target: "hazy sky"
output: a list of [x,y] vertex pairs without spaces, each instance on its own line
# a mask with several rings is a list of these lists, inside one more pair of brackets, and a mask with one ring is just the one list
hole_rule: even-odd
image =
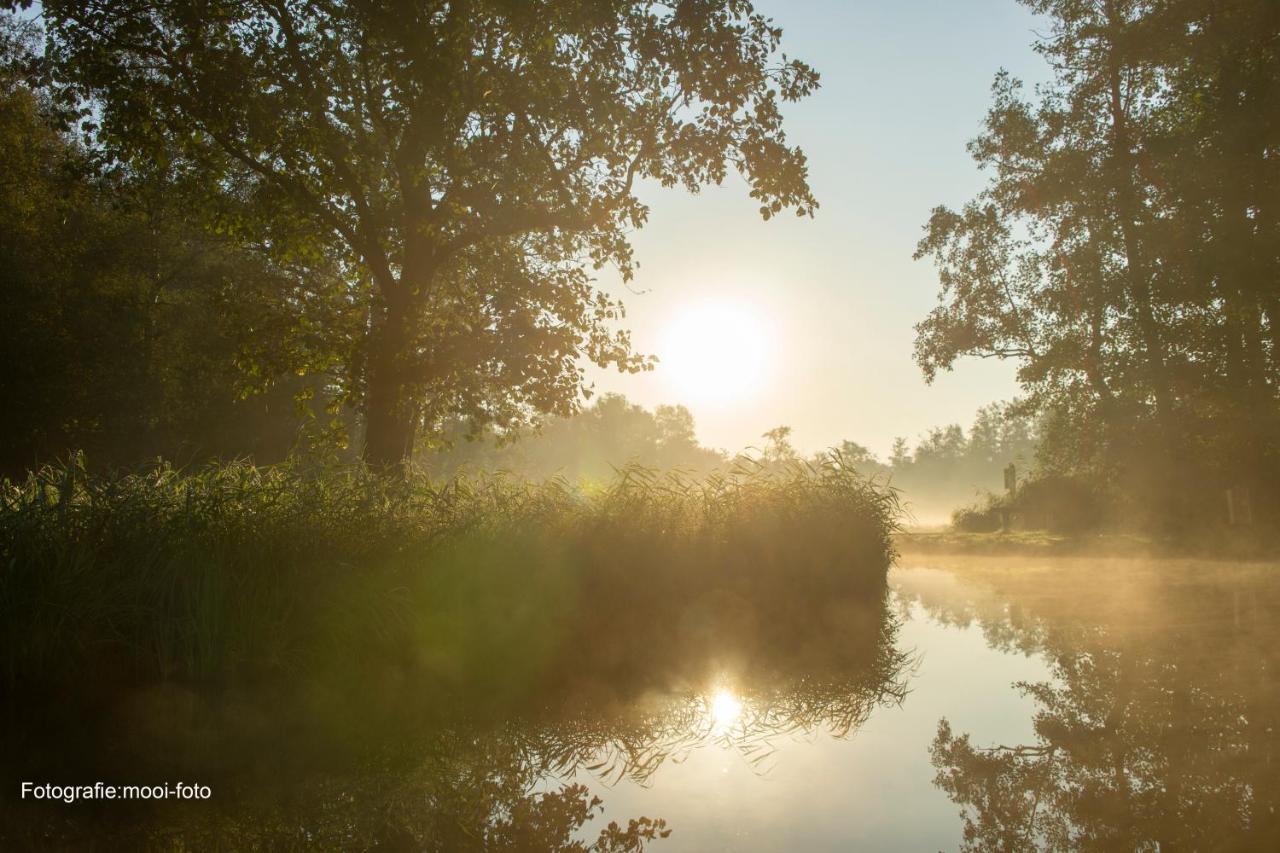
[[[965,149],[987,111],[991,80],[1002,66],[1029,83],[1045,79],[1045,66],[1031,48],[1036,20],[1013,0],[853,0],[844,2],[758,0],[757,7],[783,27],[785,52],[812,64],[821,73],[821,90],[785,111],[787,133],[809,156],[811,185],[821,205],[814,219],[783,218],[762,222],[741,178],[695,195],[648,186],[641,196],[651,207],[650,223],[633,237],[640,269],[628,293],[611,270],[600,271],[600,281],[624,297],[636,349],[668,359],[653,372],[633,377],[591,370],[597,391],[618,391],[644,406],[680,402],[692,409],[703,443],[732,450],[760,443],[760,434],[779,423],[793,426],[796,446],[810,452],[850,438],[885,456],[895,435],[914,439],[928,427],[956,421],[967,424],[979,406],[1016,395],[1012,365],[969,359],[928,387],[912,359],[913,327],[936,302],[937,280],[931,264],[910,259],[932,206],[965,202],[984,181]],[[678,351],[684,330],[723,315],[728,329],[764,327],[761,378],[749,383],[727,383],[725,394],[708,393],[716,370],[693,384],[675,373],[673,360],[687,367],[698,355]]]

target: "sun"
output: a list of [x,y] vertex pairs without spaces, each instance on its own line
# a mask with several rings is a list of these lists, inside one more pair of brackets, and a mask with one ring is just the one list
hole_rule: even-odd
[[772,343],[768,327],[750,307],[728,303],[708,303],[688,308],[678,315],[668,327],[659,352],[660,367],[685,403],[727,403],[751,396],[763,386],[770,361]]

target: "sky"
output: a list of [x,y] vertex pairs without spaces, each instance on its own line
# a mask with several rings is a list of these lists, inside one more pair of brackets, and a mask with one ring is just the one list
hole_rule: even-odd
[[[912,261],[912,254],[933,206],[964,204],[986,181],[966,152],[965,144],[979,132],[995,73],[1003,67],[1031,85],[1047,78],[1047,68],[1032,48],[1037,20],[1013,0],[757,0],[756,7],[783,28],[783,51],[814,66],[822,76],[819,92],[784,109],[786,133],[808,155],[811,186],[821,206],[812,220],[787,214],[764,223],[737,175],[696,195],[649,185],[639,195],[651,207],[649,223],[632,237],[640,270],[626,285],[611,268],[598,272],[599,284],[624,300],[634,347],[661,360],[654,372],[630,376],[593,368],[587,373],[596,393],[619,392],[645,407],[682,402],[694,414],[701,443],[733,451],[762,444],[761,434],[778,425],[792,426],[794,446],[807,453],[853,439],[885,457],[896,435],[913,442],[930,427],[956,422],[967,425],[980,406],[1017,396],[1013,364],[968,358],[927,386],[912,357],[914,327],[937,302],[937,274],[928,260]],[[718,365],[714,352],[689,341],[697,332],[751,342]]]

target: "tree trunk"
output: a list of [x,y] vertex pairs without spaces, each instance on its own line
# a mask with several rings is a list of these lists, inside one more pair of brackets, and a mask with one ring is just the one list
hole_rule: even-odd
[[[1105,310],[1104,297],[1099,287],[1080,287],[1076,284],[1071,266],[1064,260],[1064,269],[1067,273],[1067,282],[1074,297],[1073,301],[1076,312],[1087,317],[1088,329],[1088,339],[1082,358],[1086,379],[1098,399],[1098,410],[1108,435],[1113,435],[1116,422],[1115,396],[1105,377],[1104,364]],[[1090,235],[1102,233],[1092,218],[1085,218],[1085,224]]]
[[1111,41],[1107,80],[1112,134],[1110,157],[1116,197],[1116,214],[1122,238],[1129,294],[1132,300],[1140,336],[1142,340],[1148,376],[1156,402],[1157,418],[1166,434],[1166,442],[1173,437],[1168,433],[1172,411],[1172,387],[1161,334],[1154,312],[1150,273],[1141,239],[1137,232],[1141,209],[1135,185],[1137,177],[1128,117],[1124,105],[1122,87],[1122,68],[1116,45],[1123,30],[1123,22],[1114,3],[1108,3],[1106,9]]
[[394,470],[404,464],[412,454],[416,428],[416,403],[411,394],[405,365],[409,340],[409,312],[407,300],[400,298],[388,299],[381,322],[375,326],[368,368],[366,395],[366,426],[363,458],[370,467],[381,470]]

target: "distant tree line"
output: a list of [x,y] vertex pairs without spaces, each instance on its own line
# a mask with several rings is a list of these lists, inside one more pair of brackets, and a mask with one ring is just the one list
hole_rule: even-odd
[[[793,447],[790,426],[778,426],[763,434],[757,446],[729,451],[702,446],[697,437],[694,416],[683,406],[659,406],[650,411],[617,394],[606,394],[574,416],[544,418],[531,430],[516,434],[487,433],[469,437],[464,423],[459,423],[432,447],[421,447],[414,460],[433,474],[446,477],[463,470],[480,471],[502,469],[537,479],[560,476],[573,483],[608,482],[623,465],[636,464],[662,472],[679,471],[694,479],[729,469],[743,453],[759,465],[778,468],[797,463],[818,463]],[[896,439],[889,457],[883,460],[863,445],[846,439],[833,447],[847,464],[861,474],[900,489],[916,522],[944,522],[954,509],[1002,488],[1004,467],[1012,463],[1025,473],[1035,465],[1039,424],[1016,405],[993,404],[979,410],[967,432],[959,423],[928,430],[912,448],[905,437]]]
[[560,476],[573,484],[612,481],[617,470],[632,463],[663,472],[682,471],[695,478],[722,468],[728,458],[725,453],[702,446],[696,437],[694,418],[685,406],[658,406],[652,411],[631,403],[620,394],[607,394],[572,416],[547,416],[535,425],[535,429],[516,435],[500,435],[490,430],[478,436],[469,436],[466,424],[458,422],[433,445],[419,448],[414,460],[432,474],[446,477],[462,471],[507,470],[536,480]]
[[935,262],[941,281],[940,303],[918,327],[916,358],[929,380],[966,355],[1013,360],[1030,405],[1045,416],[1041,459],[1046,470],[1082,478],[1116,495],[1130,516],[1176,528],[1195,518],[1214,523],[1226,517],[1225,489],[1246,490],[1258,518],[1276,519],[1280,495],[1280,142],[1280,4],[1268,0],[1022,0],[1048,21],[1036,48],[1052,67],[1053,79],[1030,94],[1005,72],[996,77],[993,105],[969,151],[991,178],[982,193],[958,209],[934,210],[916,255]]
[[1018,403],[989,405],[978,410],[968,430],[955,423],[929,429],[912,446],[904,436],[895,439],[888,458],[882,460],[865,447],[853,441],[844,440],[837,447],[843,457],[862,473],[888,483],[902,492],[910,521],[928,525],[941,523],[949,519],[954,510],[990,494],[1003,492],[1003,471],[1011,463],[1023,478],[1038,467],[1037,459],[1040,431],[1039,421]]

